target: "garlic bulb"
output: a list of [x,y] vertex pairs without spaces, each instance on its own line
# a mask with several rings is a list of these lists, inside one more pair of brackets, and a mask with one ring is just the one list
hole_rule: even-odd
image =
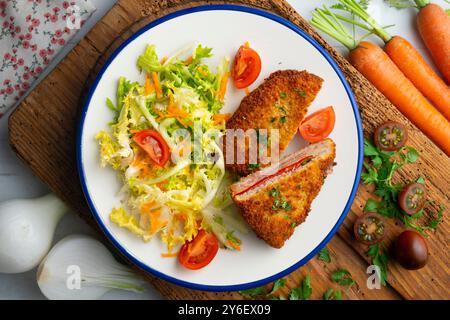
[[7,201],[0,204],[0,273],[20,273],[28,271],[37,266],[47,253],[51,246],[56,226],[63,215],[67,210],[67,206],[53,194],[48,195],[35,199],[22,199]]
[[44,295],[49,299],[60,300],[67,300],[71,299],[82,300],[100,299],[104,294],[112,289],[121,289],[139,292],[144,291],[144,280],[139,277],[129,268],[122,265],[117,262],[103,244],[93,238],[83,235],[72,235],[63,239],[56,244],[39,266],[37,274],[37,280],[39,287]]

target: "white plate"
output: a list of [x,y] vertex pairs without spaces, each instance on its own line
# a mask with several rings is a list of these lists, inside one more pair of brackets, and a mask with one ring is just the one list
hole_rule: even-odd
[[[345,217],[355,196],[361,170],[363,145],[361,124],[356,104],[348,85],[339,69],[323,48],[297,27],[282,18],[262,11],[236,6],[217,5],[184,10],[162,18],[148,25],[131,37],[111,56],[98,76],[91,90],[82,114],[77,146],[79,171],[84,192],[94,216],[107,236],[122,253],[141,268],[153,274],[176,284],[196,289],[217,291],[240,290],[264,284],[281,277],[307,262],[329,241]],[[261,76],[252,88],[260,84],[271,72],[281,69],[305,69],[325,79],[322,90],[309,109],[309,113],[333,104],[336,114],[336,125],[331,137],[337,144],[336,166],[333,173],[326,180],[320,193],[313,203],[311,212],[305,222],[298,227],[291,238],[282,249],[274,249],[270,247],[252,233],[242,236],[243,243],[241,253],[221,249],[211,264],[199,271],[189,271],[180,266],[176,259],[161,258],[161,253],[167,250],[158,238],[147,244],[129,232],[111,223],[108,216],[112,208],[119,205],[117,194],[121,186],[113,170],[99,168],[99,149],[94,137],[97,132],[106,128],[113,115],[105,104],[106,97],[115,97],[117,80],[121,75],[132,80],[142,81],[142,76],[136,66],[137,57],[143,52],[147,44],[155,44],[161,57],[195,41],[213,48],[214,56],[210,63],[214,66],[224,54],[232,58],[240,45],[248,40],[261,56],[263,64]],[[230,84],[223,112],[234,112],[245,93],[233,89]],[[289,147],[287,153],[297,149],[303,144],[297,136]]]

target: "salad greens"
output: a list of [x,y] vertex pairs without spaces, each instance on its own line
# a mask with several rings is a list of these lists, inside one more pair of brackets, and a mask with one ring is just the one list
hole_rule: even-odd
[[[229,59],[224,57],[214,73],[203,60],[212,56],[212,49],[201,45],[186,47],[168,57],[160,59],[154,45],[148,45],[144,53],[137,60],[137,66],[146,78],[141,82],[134,82],[123,77],[119,78],[115,100],[108,98],[105,103],[114,114],[114,119],[110,126],[110,130],[104,130],[95,135],[100,147],[101,167],[109,166],[118,172],[124,186],[121,193],[124,197],[123,206],[112,210],[110,217],[111,221],[141,237],[145,241],[149,241],[158,233],[170,251],[193,238],[201,227],[213,231],[224,247],[239,250],[240,241],[223,221],[227,214],[222,210],[231,204],[227,187],[233,180],[225,176],[224,157],[218,142],[225,130],[225,121],[217,115],[223,106],[229,70]],[[161,136],[170,151],[170,160],[160,166],[152,162],[151,154],[134,140],[139,133],[149,129]],[[235,225],[241,225],[239,218],[230,216],[227,220],[233,220]]]

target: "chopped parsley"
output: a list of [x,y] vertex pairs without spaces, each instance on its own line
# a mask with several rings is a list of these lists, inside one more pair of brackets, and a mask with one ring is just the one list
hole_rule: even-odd
[[307,97],[305,96],[307,95],[305,91],[301,89],[296,89],[294,90],[299,96],[303,97]]
[[320,250],[318,255],[318,259],[327,263],[330,263],[331,261],[331,259],[329,251],[327,247],[325,246]]
[[273,198],[275,199],[272,206],[272,210],[277,211],[281,209],[285,210],[286,211],[290,211],[292,208],[291,204],[285,199],[287,198],[281,197],[281,192],[277,188],[273,188],[269,191],[269,195]]
[[355,281],[353,280],[351,275],[349,271],[341,268],[342,269],[338,269],[332,273],[331,278],[333,281],[343,286],[351,286],[355,284]]
[[278,119],[276,117],[272,117],[271,119],[271,123],[273,123]]
[[276,188],[272,188],[270,192],[269,192],[271,197],[275,197],[273,198],[279,197],[280,193],[280,191]]
[[288,96],[286,92],[282,92],[281,91],[280,96],[282,99],[286,99]]
[[280,123],[285,124],[287,122],[287,118],[288,117],[284,116],[280,118]]

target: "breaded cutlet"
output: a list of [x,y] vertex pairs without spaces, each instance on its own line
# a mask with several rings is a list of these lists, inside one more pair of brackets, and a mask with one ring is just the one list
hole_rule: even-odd
[[[249,129],[279,129],[279,155],[284,151],[298,130],[299,125],[307,113],[307,109],[320,91],[323,81],[321,78],[306,71],[291,70],[275,71],[257,88],[242,100],[240,106],[227,123],[226,129],[241,129],[245,131]],[[252,168],[249,164],[249,158],[248,153],[249,147],[248,142],[235,145],[235,152],[234,161],[226,160],[227,168],[242,176],[248,175],[252,172]],[[237,163],[236,156],[239,153],[245,153],[245,163],[241,164]],[[226,156],[226,147],[224,147],[224,152]]]
[[270,167],[265,168],[246,177],[231,186],[231,192],[233,200],[239,208],[243,217],[259,237],[275,248],[281,248],[294,232],[295,228],[305,220],[310,210],[311,205],[321,188],[327,175],[333,166],[335,157],[335,144],[330,138],[318,143],[313,144],[281,160],[278,169],[279,174],[264,174]]

